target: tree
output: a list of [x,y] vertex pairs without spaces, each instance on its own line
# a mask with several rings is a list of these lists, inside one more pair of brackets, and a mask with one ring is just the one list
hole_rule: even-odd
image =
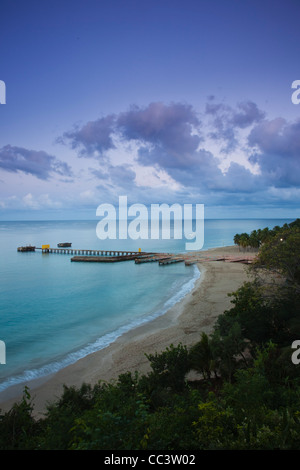
[[249,240],[249,246],[256,249],[260,247],[260,240],[258,231],[254,230],[253,230],[250,235]]
[[188,349],[180,343],[177,347],[172,344],[164,351],[159,354],[158,353],[146,355],[146,356],[150,363],[152,370],[151,377],[156,385],[160,385],[165,387],[169,387],[173,390],[180,391],[185,387],[185,376],[189,369]]
[[247,342],[242,334],[241,326],[234,318],[230,317],[220,316],[211,337],[211,349],[213,358],[215,365],[222,377],[230,382],[232,381],[234,373],[239,366],[243,363],[243,367],[248,365],[246,357],[244,353],[247,346]]
[[262,270],[276,274],[279,274],[282,278],[286,280],[287,285],[296,291],[296,293],[300,294],[300,228],[294,225],[293,227],[279,231],[276,234],[263,244],[255,261],[252,266],[252,270]]
[[0,416],[0,450],[32,450],[36,448],[38,439],[37,438],[41,430],[40,423],[34,419],[32,414],[33,408],[31,401],[31,398],[28,387],[24,387],[22,400],[18,403],[15,403],[9,411]]
[[249,238],[250,240],[249,234],[245,233],[243,233],[240,235],[239,244],[240,246],[245,249],[249,246]]
[[199,372],[203,375],[204,379],[208,379],[211,377],[211,373],[214,368],[215,364],[213,358],[213,356],[210,341],[208,336],[206,333],[202,332],[200,341],[191,347],[189,354],[190,362],[190,367],[195,370]]
[[241,235],[239,234],[235,234],[234,239],[234,243],[239,246],[240,246],[240,241]]

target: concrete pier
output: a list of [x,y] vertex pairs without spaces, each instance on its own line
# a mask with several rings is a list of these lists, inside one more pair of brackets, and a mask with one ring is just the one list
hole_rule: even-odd
[[170,257],[172,258],[164,259],[159,261],[159,265],[165,265],[181,262],[185,261],[184,260],[184,258],[179,258],[173,257],[175,258]]
[[171,255],[163,254],[157,254],[155,255],[149,255],[140,257],[135,259],[135,263],[138,264],[152,262],[157,262],[161,260],[171,259]]
[[17,251],[22,252],[34,252],[36,248],[37,247],[33,246],[29,245],[30,246],[22,246],[17,248]]
[[135,251],[131,251],[109,250],[104,250],[86,249],[64,248],[52,247],[46,248],[36,247],[36,250],[40,250],[44,253],[68,254],[76,255],[95,256],[124,256],[150,254],[145,252]]
[[75,256],[71,258],[71,261],[74,262],[118,262],[122,261],[135,260],[137,255],[135,254],[129,254],[131,255],[113,256]]

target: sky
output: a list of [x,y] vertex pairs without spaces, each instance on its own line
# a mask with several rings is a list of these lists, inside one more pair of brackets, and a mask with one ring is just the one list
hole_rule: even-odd
[[118,204],[119,196],[127,196],[129,203],[204,204],[206,218],[298,218],[300,205],[300,105],[292,102],[292,83],[300,78],[299,56],[300,30],[299,26],[300,0],[43,0],[1,0],[0,35],[0,79],[5,85],[5,103],[0,92],[0,220],[43,220],[94,219],[98,205],[105,203]]

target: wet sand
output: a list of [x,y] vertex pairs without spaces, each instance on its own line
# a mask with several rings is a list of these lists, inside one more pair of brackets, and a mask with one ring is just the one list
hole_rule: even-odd
[[[199,257],[195,258],[201,274],[195,285],[194,289],[162,316],[155,319],[122,335],[108,347],[84,357],[71,365],[50,376],[35,380],[27,383],[33,400],[35,416],[41,417],[45,411],[47,404],[57,400],[63,391],[63,384],[69,386],[74,385],[78,387],[84,382],[94,384],[100,380],[109,382],[118,378],[120,374],[128,371],[146,373],[150,370],[149,363],[144,354],[159,352],[172,344],[176,346],[180,343],[189,346],[200,340],[201,332],[210,333],[218,316],[230,307],[230,298],[227,294],[236,290],[247,278],[247,265],[236,262],[232,263],[213,260],[217,256],[234,256],[238,257],[245,254],[239,252],[238,247],[223,247],[201,252],[201,257],[211,257],[211,260],[199,261]],[[0,408],[6,412],[21,397],[25,384],[20,384],[11,387],[0,393]],[[254,253],[246,253],[246,257],[255,257]]]

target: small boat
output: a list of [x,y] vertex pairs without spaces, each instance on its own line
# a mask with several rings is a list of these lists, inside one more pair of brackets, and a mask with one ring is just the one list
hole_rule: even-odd
[[58,243],[58,245],[56,246],[61,247],[71,247],[72,245],[72,243],[66,242],[64,243]]

